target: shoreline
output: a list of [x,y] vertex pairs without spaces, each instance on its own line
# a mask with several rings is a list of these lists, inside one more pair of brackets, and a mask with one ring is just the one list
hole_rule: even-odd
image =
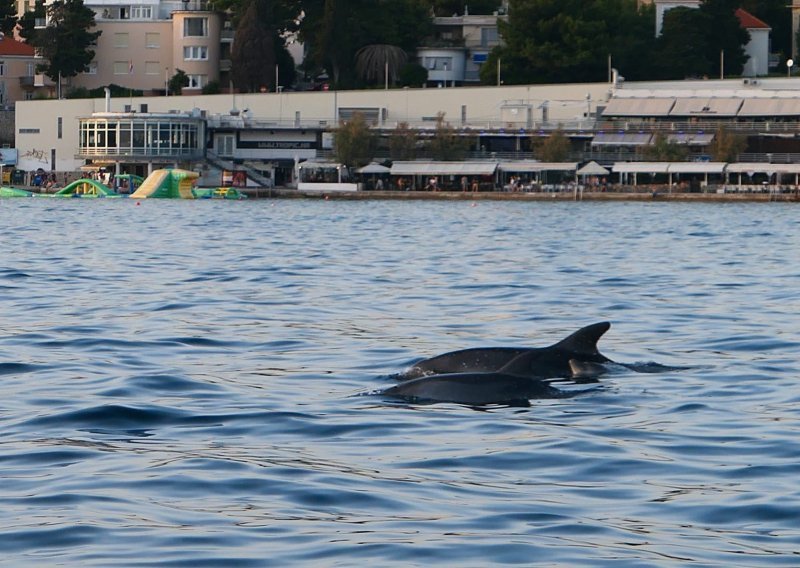
[[647,202],[709,202],[713,203],[772,202],[800,202],[800,195],[793,193],[719,193],[613,192],[584,192],[576,196],[573,192],[541,192],[535,193],[503,192],[419,191],[305,191],[285,188],[264,189],[260,188],[245,188],[241,190],[251,198],[296,199],[380,200],[487,201],[533,201],[537,202],[552,201],[564,202],[587,201],[609,202],[614,201]]

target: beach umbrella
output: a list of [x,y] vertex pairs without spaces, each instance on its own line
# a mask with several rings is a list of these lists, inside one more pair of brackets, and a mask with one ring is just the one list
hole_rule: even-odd
[[371,175],[374,183],[378,176],[383,176],[387,175],[391,172],[390,168],[374,162],[357,169],[357,173],[364,175]]
[[604,176],[609,175],[610,171],[596,162],[595,161],[591,161],[576,171],[577,175],[588,176]]
[[373,162],[356,170],[360,174],[376,174],[374,175],[383,174],[387,174],[392,170],[387,167],[377,163]]

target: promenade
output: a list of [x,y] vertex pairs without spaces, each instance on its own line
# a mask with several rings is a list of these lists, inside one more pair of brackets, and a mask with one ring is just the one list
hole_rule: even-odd
[[706,202],[729,203],[754,202],[800,202],[800,195],[796,192],[774,193],[718,193],[714,192],[702,193],[649,191],[623,192],[608,191],[600,192],[537,192],[533,193],[496,191],[492,192],[428,191],[303,191],[287,188],[263,189],[248,188],[243,191],[253,198],[276,198],[293,199],[298,198],[352,200],[428,200],[451,201],[534,201],[538,202],[555,201],[619,201]]

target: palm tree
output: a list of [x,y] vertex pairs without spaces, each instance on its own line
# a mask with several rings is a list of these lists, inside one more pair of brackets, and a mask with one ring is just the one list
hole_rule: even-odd
[[383,81],[393,84],[397,81],[400,69],[407,61],[408,57],[405,51],[399,46],[384,44],[372,44],[363,47],[356,52],[356,71],[361,78],[368,83],[379,84]]

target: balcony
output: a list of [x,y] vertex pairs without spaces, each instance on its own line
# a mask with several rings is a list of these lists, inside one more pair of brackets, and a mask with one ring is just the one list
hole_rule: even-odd
[[32,89],[46,86],[46,78],[43,74],[39,74],[34,76],[27,76],[19,77],[19,84],[22,89],[27,90],[32,90]]

